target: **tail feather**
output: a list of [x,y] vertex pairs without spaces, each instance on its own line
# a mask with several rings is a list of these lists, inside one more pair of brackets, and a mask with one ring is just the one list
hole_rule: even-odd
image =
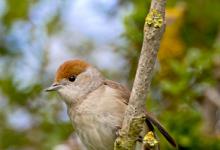
[[[147,118],[146,119],[146,123],[149,127],[149,122],[150,122],[158,128],[158,129],[167,140],[170,144],[176,148],[177,146],[176,142],[175,142],[174,138],[172,138],[165,128],[164,128],[158,120],[152,116],[148,114],[146,114]],[[151,126],[152,128],[152,125]]]
[[146,119],[145,122],[147,124],[149,131],[150,131],[154,132],[154,128],[151,122],[149,121],[151,120]]

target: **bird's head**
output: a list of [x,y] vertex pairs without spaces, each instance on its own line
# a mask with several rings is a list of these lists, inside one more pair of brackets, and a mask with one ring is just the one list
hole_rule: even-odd
[[95,89],[101,84],[103,80],[101,75],[99,71],[86,62],[82,60],[69,60],[61,64],[56,73],[55,78],[53,83],[50,87],[46,89],[47,92],[52,91],[57,91],[66,102],[73,102],[80,98],[81,97],[86,95],[87,94],[91,91]]

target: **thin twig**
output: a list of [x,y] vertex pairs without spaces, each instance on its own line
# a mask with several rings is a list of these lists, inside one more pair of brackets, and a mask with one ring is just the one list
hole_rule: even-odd
[[147,16],[145,21],[144,32],[144,36],[143,43],[138,66],[133,86],[128,106],[125,115],[122,127],[120,131],[120,136],[116,139],[115,146],[115,150],[133,150],[139,135],[142,130],[145,117],[144,113],[147,94],[149,89],[152,77],[154,66],[157,56],[158,50],[160,45],[160,41],[164,32],[165,28],[165,10],[166,0],[152,0],[150,10]]

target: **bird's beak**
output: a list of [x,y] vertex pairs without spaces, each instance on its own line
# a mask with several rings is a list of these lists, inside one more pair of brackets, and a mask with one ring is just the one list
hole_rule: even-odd
[[53,83],[51,86],[45,89],[46,92],[55,91],[56,91],[62,87],[62,85],[57,83]]

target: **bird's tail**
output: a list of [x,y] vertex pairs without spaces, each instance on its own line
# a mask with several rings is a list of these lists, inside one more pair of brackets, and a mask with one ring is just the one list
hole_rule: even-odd
[[145,121],[148,127],[150,127],[150,130],[153,130],[153,125],[157,127],[157,128],[162,134],[171,145],[176,148],[177,146],[176,142],[175,142],[174,138],[172,138],[170,134],[168,132],[156,118],[151,115],[146,113],[146,121]]

